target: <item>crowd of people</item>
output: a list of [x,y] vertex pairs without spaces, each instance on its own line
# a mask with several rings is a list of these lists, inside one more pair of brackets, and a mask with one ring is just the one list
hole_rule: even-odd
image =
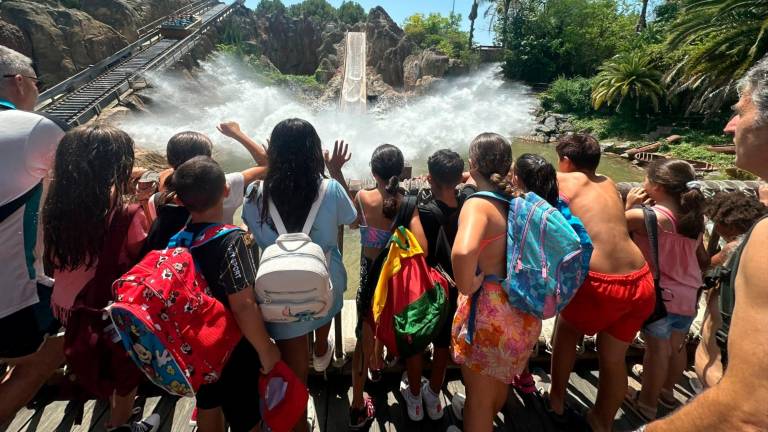
[[[768,429],[768,347],[763,333],[768,323],[768,283],[763,276],[768,238],[765,207],[750,190],[707,196],[691,165],[681,160],[660,160],[649,165],[644,183],[622,199],[612,179],[598,173],[601,151],[597,139],[585,134],[566,135],[557,143],[557,167],[534,153],[514,158],[509,141],[497,133],[482,133],[467,145],[468,161],[449,148],[433,152],[427,162],[429,188],[413,198],[399,186],[406,161],[399,147],[386,143],[375,149],[369,162],[376,186],[353,194],[341,171],[352,155],[343,140],[324,153],[316,128],[303,119],[287,119],[274,126],[267,146],[254,142],[234,122],[222,123],[218,131],[242,144],[255,160],[253,168],[227,174],[212,157],[213,141],[201,132],[180,132],[167,141],[167,170],[154,174],[136,167],[135,145],[129,134],[111,125],[91,124],[71,129],[57,119],[33,112],[39,91],[31,60],[0,45],[0,145],[3,149],[0,174],[0,358],[7,365],[0,383],[0,424],[11,419],[70,357],[64,346],[76,326],[84,294],[109,285],[153,250],[164,250],[181,232],[197,239],[214,225],[232,225],[240,208],[245,227],[231,230],[191,250],[195,266],[207,282],[210,295],[229,309],[242,334],[217,380],[197,389],[195,421],[201,432],[265,430],[259,408],[258,384],[260,375],[269,373],[282,360],[306,384],[310,367],[322,373],[334,358],[333,318],[341,309],[348,280],[338,242],[340,225],[361,231],[360,285],[357,289],[357,341],[353,355],[349,429],[365,430],[376,416],[374,403],[364,392],[366,381],[378,381],[386,364],[397,362],[378,339],[371,312],[381,256],[399,226],[407,226],[423,250],[428,266],[441,268],[455,283],[448,296],[449,317],[434,334],[430,377],[423,377],[423,354],[407,357],[400,389],[409,419],[442,418],[441,391],[449,362],[459,364],[467,395],[454,396],[451,407],[466,431],[490,431],[512,385],[529,394],[537,391],[527,363],[541,332],[542,320],[512,306],[500,281],[507,275],[508,205],[474,194],[485,191],[511,198],[534,192],[555,208],[570,212],[582,221],[594,248],[584,283],[557,319],[552,342],[551,386],[543,396],[552,420],[565,431],[580,425],[599,432],[610,431],[622,403],[647,422],[646,431],[756,431]],[[260,252],[282,241],[282,235],[304,231],[326,256],[331,291],[320,317],[282,322],[266,320],[255,291]],[[744,76],[735,115],[724,131],[734,135],[738,167],[768,178],[768,61],[762,61]],[[567,385],[584,335],[597,335],[599,382],[595,405],[583,416],[566,403]],[[658,405],[679,408],[673,392],[688,363],[686,342],[702,292],[707,313],[694,366],[705,391],[667,417],[657,420]],[[121,377],[111,397],[107,430],[153,432],[161,421],[157,414],[142,420],[132,415],[137,386]],[[640,392],[629,388],[625,353],[640,332],[645,345]],[[709,221],[722,240],[707,250],[704,238]],[[292,430],[307,431],[309,423],[300,420]],[[466,337],[470,318],[475,339]]]

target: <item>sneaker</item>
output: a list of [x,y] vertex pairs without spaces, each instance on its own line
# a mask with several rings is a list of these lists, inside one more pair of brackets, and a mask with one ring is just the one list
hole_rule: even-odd
[[189,420],[189,426],[194,427],[198,426],[197,425],[197,420],[198,410],[196,406],[195,408],[194,408]]
[[463,411],[466,399],[465,395],[459,393],[455,393],[451,401],[451,407],[454,417],[459,421],[463,421]]
[[315,354],[313,349],[313,355],[313,367],[316,372],[324,372],[328,367],[333,359],[334,352],[335,338],[333,330],[328,334],[328,347],[326,351],[322,356],[318,357]]
[[152,415],[143,420],[124,425],[111,429],[110,432],[154,432],[157,430],[160,423],[160,416],[157,414],[152,414]]
[[372,400],[367,396],[364,400],[364,405],[361,409],[350,408],[350,418],[349,429],[353,431],[363,430],[367,430],[371,423],[375,418],[375,408]]
[[406,403],[408,417],[413,421],[417,422],[423,420],[423,412],[421,388],[418,395],[413,395],[408,382],[407,373],[404,373],[401,382],[400,391]]
[[443,410],[439,395],[439,391],[436,395],[432,390],[427,379],[423,377],[421,392],[427,413],[430,419],[435,420],[441,419],[443,416]]
[[462,432],[462,430],[456,426],[454,425],[450,425],[446,430],[446,432]]

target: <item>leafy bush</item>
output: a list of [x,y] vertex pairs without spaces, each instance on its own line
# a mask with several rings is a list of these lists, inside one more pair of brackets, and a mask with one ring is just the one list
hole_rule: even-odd
[[564,77],[560,77],[552,83],[548,89],[540,96],[542,107],[547,110],[551,110],[563,113],[567,113],[586,114],[592,111],[591,95],[592,93],[592,80],[580,77],[573,78],[569,79]]
[[260,16],[264,16],[269,15],[276,13],[283,13],[286,11],[286,7],[284,5],[281,0],[260,0],[255,10],[256,14]]
[[461,19],[461,15],[452,14],[448,16],[444,16],[438,13],[432,13],[426,16],[423,14],[417,13],[407,18],[403,27],[406,34],[418,45],[422,48],[435,48],[451,58],[461,58],[464,52],[468,51],[468,37],[467,33],[460,30]]
[[300,3],[291,5],[288,9],[288,15],[295,18],[304,17],[310,18],[315,20],[322,24],[337,21],[338,17],[338,12],[332,5],[325,0],[305,0]]
[[367,15],[364,9],[359,3],[352,1],[343,1],[338,10],[338,18],[341,22],[349,25],[353,25],[357,23],[366,21]]
[[720,167],[727,167],[734,166],[735,156],[731,155],[716,153],[708,151],[705,147],[682,143],[677,145],[665,146],[661,150],[676,158],[708,162]]
[[616,0],[519,0],[510,8],[508,17],[497,17],[496,35],[509,52],[504,70],[508,77],[538,83],[551,81],[558,76],[592,76],[603,61],[624,50],[635,37],[636,14],[627,12],[622,9],[623,2]]

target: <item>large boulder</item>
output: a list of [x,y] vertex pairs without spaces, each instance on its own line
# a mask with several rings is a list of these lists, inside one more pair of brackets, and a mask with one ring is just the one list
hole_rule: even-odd
[[43,80],[49,82],[58,82],[114,53],[128,44],[128,40],[113,28],[95,19],[83,11],[63,8],[57,3],[48,3],[25,0],[12,0],[0,2],[0,19],[12,23],[23,32],[26,36],[39,72]]
[[33,55],[30,43],[29,42],[20,28],[1,19],[0,20],[0,44],[7,47],[22,53],[23,54],[31,57]]
[[138,29],[142,20],[138,12],[125,2],[121,0],[81,0],[81,9],[98,20],[110,26],[124,36],[130,43],[138,39]]
[[442,78],[446,73],[449,67],[449,58],[436,50],[427,49],[420,53],[409,55],[403,63],[404,85],[406,89],[413,89],[419,80],[426,77]]
[[367,48],[367,61],[369,66],[373,66],[382,76],[383,80],[388,84],[395,87],[402,87],[404,82],[403,62],[418,48],[405,34],[403,30],[397,25],[382,7],[378,6],[370,10],[366,26]]

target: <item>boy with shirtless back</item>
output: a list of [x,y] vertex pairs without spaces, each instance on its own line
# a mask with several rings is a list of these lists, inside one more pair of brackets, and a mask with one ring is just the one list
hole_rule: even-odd
[[558,319],[554,337],[552,361],[552,383],[549,397],[550,407],[556,420],[566,423],[565,408],[566,387],[575,362],[577,345],[585,334],[597,335],[600,375],[596,403],[587,415],[587,420],[593,430],[599,432],[611,430],[615,414],[620,407],[627,389],[626,350],[644,322],[654,309],[655,297],[653,278],[641,252],[633,242],[628,233],[623,203],[612,180],[595,172],[600,162],[601,150],[596,139],[585,133],[562,138],[557,146],[559,161],[558,184],[563,199],[569,202],[572,212],[582,220],[592,240],[594,248],[590,264],[590,271],[584,283],[571,302],[563,311]]

